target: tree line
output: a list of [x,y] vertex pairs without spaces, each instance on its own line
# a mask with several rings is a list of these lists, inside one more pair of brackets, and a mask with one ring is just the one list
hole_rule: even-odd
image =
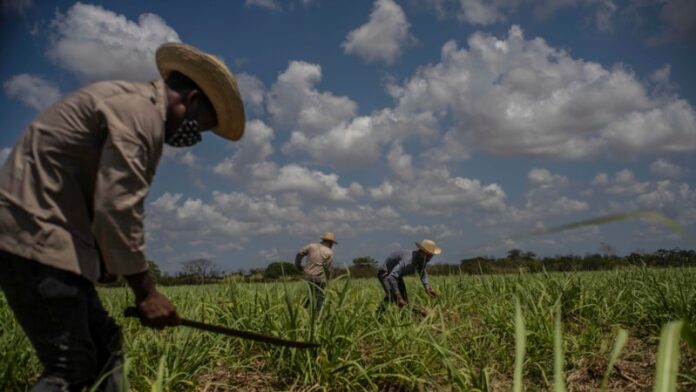
[[[545,271],[589,271],[610,270],[635,266],[655,267],[659,268],[668,267],[696,266],[696,250],[660,249],[652,253],[633,253],[622,256],[617,255],[611,246],[603,244],[601,253],[587,254],[582,256],[570,254],[547,257],[540,257],[533,252],[516,249],[509,250],[503,258],[481,256],[461,260],[457,263],[435,263],[428,266],[428,274],[435,275],[465,274],[474,275],[518,273],[535,273]],[[284,279],[289,280],[301,279],[302,273],[294,264],[286,261],[272,262],[263,268],[225,272],[209,259],[200,258],[184,262],[179,272],[171,274],[161,272],[156,262],[150,260],[150,268],[158,283],[164,285],[202,284],[226,281],[251,282],[266,282]],[[334,276],[347,275],[353,278],[371,278],[375,276],[380,262],[369,256],[354,258],[349,266],[335,269]]]

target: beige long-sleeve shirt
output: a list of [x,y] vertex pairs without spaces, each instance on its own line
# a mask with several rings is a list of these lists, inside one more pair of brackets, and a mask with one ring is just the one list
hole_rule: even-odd
[[134,274],[148,269],[144,251],[143,206],[163,149],[166,112],[166,94],[164,82],[160,80],[151,83],[101,82],[87,86],[67,96],[43,112],[26,128],[0,171],[0,250],[64,270],[80,274],[94,282],[100,275],[99,253],[108,272],[114,274]]
[[[304,277],[313,281],[323,283],[327,282],[327,274],[331,267],[333,262],[333,252],[331,248],[319,243],[311,243],[300,250],[297,254],[303,257],[307,256],[307,261],[303,269]],[[299,264],[296,267],[301,268]]]

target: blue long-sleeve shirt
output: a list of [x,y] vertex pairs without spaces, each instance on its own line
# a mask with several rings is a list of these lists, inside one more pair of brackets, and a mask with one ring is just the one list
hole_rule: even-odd
[[413,274],[417,272],[423,285],[426,290],[430,287],[426,270],[426,266],[427,262],[423,259],[421,263],[417,263],[417,257],[418,251],[398,251],[390,254],[382,265],[380,269],[386,271],[386,280],[388,287],[393,294],[401,294],[398,287],[398,279],[404,276]]

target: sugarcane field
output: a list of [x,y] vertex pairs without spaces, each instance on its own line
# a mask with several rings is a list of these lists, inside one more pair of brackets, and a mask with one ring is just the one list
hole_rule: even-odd
[[475,392],[696,392],[696,72],[696,0],[240,0],[236,1],[0,0],[0,392],[334,392],[470,391]]
[[[318,349],[304,350],[273,346],[190,329],[143,330],[137,321],[125,319],[119,313],[133,301],[126,288],[104,288],[100,293],[107,308],[124,328],[126,367],[131,390],[181,391],[270,390],[304,391],[317,390],[357,391],[384,390],[554,390],[560,380],[569,391],[650,391],[658,373],[670,371],[658,365],[658,349],[668,337],[661,335],[673,320],[689,320],[692,326],[696,315],[696,268],[653,269],[637,267],[617,271],[495,275],[460,275],[432,278],[442,294],[437,300],[418,294],[412,305],[426,313],[422,315],[391,308],[378,318],[375,313],[382,292],[376,281],[343,276],[332,281],[327,290],[327,301],[319,316],[301,305],[309,290],[302,281],[267,283],[225,282],[207,285],[166,287],[162,289],[175,302],[181,315],[214,324],[318,343]],[[27,341],[2,302],[1,368],[3,391],[28,387],[41,369]],[[693,390],[696,386],[696,355],[672,330],[679,371],[674,390]],[[407,285],[416,288],[415,280],[407,280]],[[555,361],[561,361],[560,374]]]

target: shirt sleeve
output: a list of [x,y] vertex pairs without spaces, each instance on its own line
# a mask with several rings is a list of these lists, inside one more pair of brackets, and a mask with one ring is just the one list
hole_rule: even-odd
[[389,288],[392,294],[397,294],[402,295],[399,289],[398,280],[403,275],[402,271],[403,267],[403,257],[397,255],[398,259],[394,266],[387,276],[386,280],[389,286]]
[[302,269],[302,258],[304,258],[309,252],[311,245],[307,245],[301,249],[300,250],[297,255],[295,261],[296,266],[298,269]]
[[124,95],[119,97],[101,102],[98,106],[105,122],[107,135],[102,150],[97,176],[94,199],[94,217],[92,229],[100,249],[104,264],[108,272],[114,274],[128,275],[143,272],[149,268],[144,251],[144,203],[162,150],[155,145],[154,133],[163,133],[164,120],[152,104],[143,98]]
[[423,286],[426,290],[430,288],[428,277],[426,270],[426,266],[428,265],[424,265],[422,269],[420,269],[419,273],[420,279],[423,285]]

